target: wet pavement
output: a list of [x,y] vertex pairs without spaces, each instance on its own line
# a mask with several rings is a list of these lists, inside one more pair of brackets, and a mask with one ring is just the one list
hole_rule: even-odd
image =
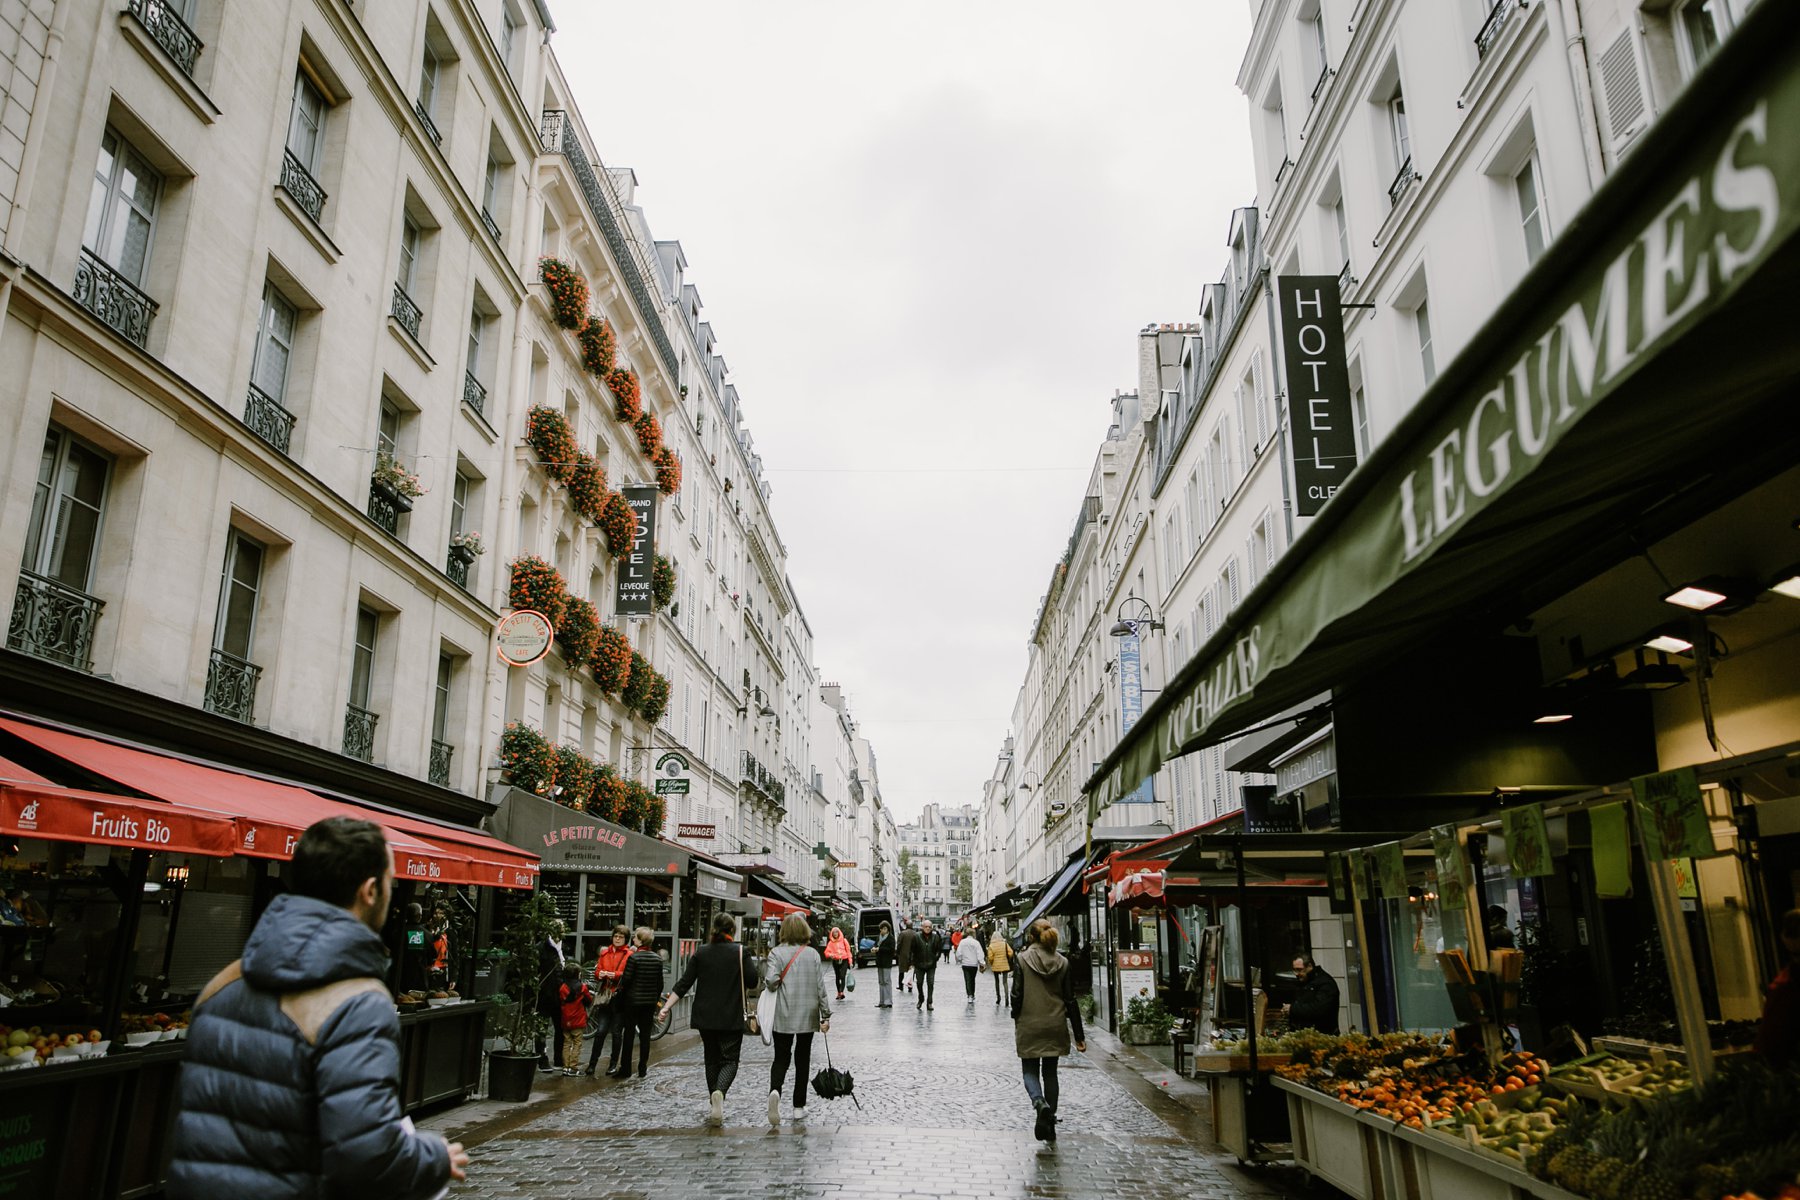
[[[876,1200],[882,1198],[1106,1197],[1110,1200],[1296,1196],[1303,1192],[1303,1176],[1289,1169],[1243,1166],[1208,1140],[1204,1093],[1100,1032],[1090,1036],[1089,1053],[1062,1060],[1059,1138],[1051,1149],[1033,1139],[1033,1114],[1020,1082],[1009,1015],[993,1002],[991,979],[982,977],[976,1005],[965,1003],[959,975],[944,976],[935,1011],[920,1012],[906,993],[892,1010],[876,1010],[873,972],[866,972],[865,987],[836,1006],[829,1043],[834,1064],[856,1074],[856,1100],[810,1098],[804,1126],[791,1119],[792,1074],[784,1091],[779,1129],[770,1129],[766,1109],[771,1050],[749,1037],[721,1129],[703,1126],[707,1105],[700,1045],[690,1033],[657,1041],[646,1080],[545,1079],[531,1107],[483,1107],[501,1118],[478,1126],[455,1117],[428,1123],[471,1141],[470,1180],[450,1193],[457,1198],[547,1197],[557,1200],[654,1200],[673,1197],[758,1195],[780,1200]],[[825,1065],[824,1046],[815,1038],[813,1072]],[[1317,1186],[1304,1194],[1320,1200],[1331,1191]]]

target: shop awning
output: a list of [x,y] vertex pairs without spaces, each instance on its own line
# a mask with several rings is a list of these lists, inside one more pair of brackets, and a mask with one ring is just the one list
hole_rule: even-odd
[[696,892],[700,895],[726,899],[735,899],[744,895],[744,882],[743,877],[727,869],[696,860],[693,864]]
[[166,805],[60,786],[8,759],[0,757],[0,833],[20,837],[222,857],[232,855],[236,840],[236,826],[230,819],[207,814],[169,811]]
[[1020,924],[1022,930],[1048,913],[1054,911],[1075,886],[1087,861],[1084,853],[1078,852],[1052,880],[1038,898],[1029,913]]
[[811,906],[808,899],[781,881],[759,874],[748,874],[746,880],[751,893],[778,900],[804,912],[811,912]]
[[1108,906],[1120,904],[1135,898],[1160,900],[1164,894],[1165,884],[1165,871],[1158,869],[1139,869],[1128,874],[1108,889]]
[[805,907],[769,898],[762,898],[762,919],[766,920],[783,918],[790,914],[799,914],[810,917],[811,910]]
[[546,871],[655,876],[684,876],[689,870],[691,855],[685,847],[633,831],[516,788],[509,788],[493,816],[489,819],[492,830],[510,845],[541,856],[541,869]]
[[1211,744],[1409,653],[1432,636],[1474,621],[1496,627],[1633,554],[1655,534],[1795,462],[1800,446],[1793,405],[1800,352],[1792,327],[1800,259],[1800,4],[1753,5],[1739,28],[1600,188],[1395,430],[1346,481],[1269,573],[1180,671],[1085,784],[1090,819],[1173,758]]
[[1009,908],[1022,892],[1023,888],[1015,886],[1007,889],[998,894],[983,904],[972,910],[972,914],[979,915],[998,912],[1003,908]]

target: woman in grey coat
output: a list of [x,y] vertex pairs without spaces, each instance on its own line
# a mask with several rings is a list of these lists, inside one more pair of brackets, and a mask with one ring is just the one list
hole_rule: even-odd
[[795,1123],[804,1122],[812,1033],[827,1031],[830,1013],[824,964],[819,952],[810,946],[811,928],[805,919],[796,913],[788,915],[781,923],[778,946],[766,957],[763,975],[764,988],[777,994],[772,1031],[775,1055],[771,1069],[768,1114],[771,1127],[778,1127],[780,1096],[791,1060],[797,1070],[792,1115]]
[[1027,929],[1027,946],[1017,957],[1012,984],[1011,1011],[1015,1021],[1015,1046],[1021,1061],[1024,1087],[1036,1111],[1034,1134],[1038,1140],[1053,1145],[1059,1093],[1057,1075],[1058,1058],[1070,1053],[1071,1029],[1075,1048],[1085,1053],[1085,1033],[1074,995],[1069,960],[1056,951],[1060,935],[1050,921],[1038,920]]

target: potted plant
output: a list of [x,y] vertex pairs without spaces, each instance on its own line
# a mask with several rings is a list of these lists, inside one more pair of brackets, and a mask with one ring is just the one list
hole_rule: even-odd
[[602,626],[598,634],[595,648],[590,659],[596,684],[606,693],[618,694],[629,681],[633,665],[633,651],[625,634],[611,626]]
[[584,277],[570,264],[560,259],[547,256],[540,260],[540,276],[545,285],[554,321],[561,328],[573,331],[581,330],[588,317],[589,287]]
[[659,421],[653,413],[646,411],[641,413],[632,421],[632,427],[637,436],[642,451],[646,457],[653,456],[662,445],[662,429]]
[[516,720],[505,727],[500,740],[499,757],[502,768],[514,786],[538,794],[547,794],[556,780],[557,758],[555,750],[540,732]]
[[668,556],[657,554],[654,561],[651,582],[653,603],[657,609],[668,607],[675,597],[678,584],[675,565]]
[[602,378],[613,369],[616,350],[616,338],[610,324],[602,317],[589,315],[577,334],[581,346],[584,369],[594,376]]
[[1157,997],[1137,996],[1130,999],[1121,1028],[1122,1039],[1129,1045],[1152,1045],[1167,1042],[1174,1023],[1174,1018]]
[[615,399],[617,420],[628,423],[636,421],[642,412],[640,387],[635,373],[626,367],[616,367],[606,373],[605,382]]
[[641,831],[648,836],[657,837],[661,835],[666,819],[666,801],[663,796],[652,793],[649,797],[648,808]]
[[523,1101],[529,1098],[538,1060],[533,1047],[538,1037],[548,1032],[549,1021],[537,1011],[536,997],[541,981],[538,968],[540,951],[560,927],[554,900],[543,892],[537,892],[519,906],[511,923],[502,932],[499,942],[507,954],[508,973],[517,997],[500,1027],[508,1049],[489,1052],[489,1098],[498,1100]]
[[617,824],[622,822],[622,814],[626,801],[625,785],[611,764],[601,763],[597,768],[595,782],[588,809],[591,814],[603,820]]
[[585,810],[593,789],[596,770],[595,764],[575,747],[564,744],[556,747],[556,799],[564,805],[577,810]]
[[410,512],[413,507],[412,501],[426,493],[427,489],[420,480],[419,476],[405,469],[392,455],[382,452],[377,454],[376,465],[371,477],[371,486],[383,495],[398,512]]
[[552,478],[566,485],[572,477],[578,462],[578,448],[574,434],[564,414],[556,409],[536,405],[527,413],[526,438],[539,463]]
[[659,490],[666,495],[673,495],[680,490],[682,479],[682,465],[679,457],[669,446],[664,445],[658,447],[650,458],[655,469]]
[[620,492],[609,492],[602,506],[599,524],[606,537],[610,553],[616,558],[622,557],[630,552],[638,531],[637,519],[630,506]]
[[598,644],[600,633],[598,614],[591,602],[579,597],[568,597],[561,620],[556,624],[556,638],[563,648],[565,661],[572,667],[578,667],[589,662]]
[[647,695],[641,710],[645,719],[652,724],[659,720],[667,708],[671,687],[669,680],[652,667],[650,671],[651,679]]
[[567,485],[571,501],[578,513],[589,521],[596,524],[601,522],[606,499],[609,493],[604,477],[595,458],[586,452],[578,452],[575,465],[572,470]]
[[560,627],[569,598],[566,583],[557,569],[543,559],[525,554],[511,563],[508,603],[513,609],[529,609],[543,614],[554,629]]
[[629,675],[621,694],[621,701],[630,710],[641,714],[649,698],[655,672],[648,660],[642,654],[633,650]]
[[480,531],[462,531],[452,535],[449,541],[449,549],[451,556],[467,565],[472,565],[477,557],[484,553],[486,548]]

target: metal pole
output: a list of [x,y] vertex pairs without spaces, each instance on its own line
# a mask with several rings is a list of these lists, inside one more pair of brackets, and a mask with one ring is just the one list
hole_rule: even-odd
[[1645,863],[1653,906],[1663,944],[1677,1018],[1688,1058],[1688,1067],[1702,1088],[1713,1080],[1716,1070],[1695,965],[1678,894],[1673,868],[1668,861],[1650,860]]
[[1246,1082],[1245,1130],[1248,1130],[1250,1097],[1254,1090],[1258,1074],[1258,1063],[1256,1007],[1256,991],[1249,963],[1250,915],[1247,900],[1246,871],[1241,834],[1233,837],[1233,849],[1236,862],[1236,898],[1240,915],[1240,971],[1245,982],[1247,1011],[1246,1024],[1249,1036],[1248,1059],[1249,1076]]

